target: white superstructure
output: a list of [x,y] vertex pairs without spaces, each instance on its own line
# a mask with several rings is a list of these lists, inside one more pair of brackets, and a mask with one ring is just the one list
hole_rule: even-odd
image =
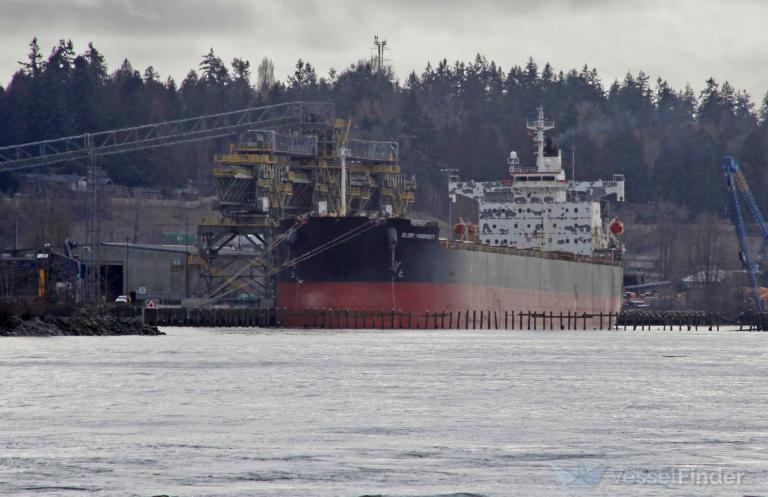
[[533,140],[537,147],[536,166],[522,167],[515,151],[511,152],[508,160],[510,179],[485,182],[463,181],[457,176],[449,177],[449,190],[451,202],[456,202],[456,196],[463,196],[478,201],[478,232],[480,242],[490,245],[564,252],[586,255],[611,247],[612,237],[603,223],[600,200],[614,194],[617,201],[624,201],[624,175],[614,175],[611,181],[575,182],[567,181],[562,166],[560,150],[543,134],[554,127],[554,122],[544,119],[543,109],[539,107],[538,118],[528,122],[528,129],[534,133]]

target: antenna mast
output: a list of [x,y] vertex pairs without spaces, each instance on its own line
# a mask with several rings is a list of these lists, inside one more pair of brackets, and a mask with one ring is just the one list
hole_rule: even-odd
[[385,60],[384,54],[385,50],[390,50],[386,48],[387,44],[386,38],[380,41],[378,35],[374,35],[374,45],[373,50],[376,50],[376,53],[374,57],[374,62],[377,73],[384,70],[384,66]]
[[535,133],[533,140],[537,148],[537,159],[536,164],[539,172],[544,172],[544,151],[545,137],[544,132],[554,128],[554,121],[544,119],[543,106],[539,106],[537,119],[527,121],[527,129]]

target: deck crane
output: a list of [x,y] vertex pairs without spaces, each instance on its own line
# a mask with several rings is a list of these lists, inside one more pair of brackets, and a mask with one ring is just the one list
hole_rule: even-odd
[[[731,195],[733,207],[733,219],[740,245],[739,256],[748,276],[756,309],[759,313],[764,310],[760,295],[759,277],[760,273],[760,264],[768,249],[768,225],[758,205],[753,196],[737,161],[729,156],[725,156],[723,160],[723,171],[728,189]],[[756,257],[752,258],[746,235],[745,221],[740,200],[740,193],[759,228],[762,238],[762,243]]]

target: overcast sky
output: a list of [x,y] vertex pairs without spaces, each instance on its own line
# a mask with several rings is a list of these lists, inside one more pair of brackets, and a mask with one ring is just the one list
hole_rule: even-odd
[[57,39],[71,37],[79,54],[90,40],[106,56],[110,71],[127,57],[138,70],[153,65],[163,78],[171,75],[179,82],[190,68],[196,68],[202,55],[211,47],[228,63],[234,56],[250,60],[254,69],[264,55],[274,60],[277,76],[284,80],[299,57],[312,63],[324,75],[331,67],[341,70],[355,60],[369,57],[374,34],[385,37],[391,50],[389,56],[398,77],[403,80],[411,70],[422,71],[427,61],[472,59],[480,52],[507,69],[532,57],[542,66],[547,60],[557,69],[579,68],[586,63],[597,68],[605,85],[629,72],[645,71],[654,80],[660,75],[678,89],[689,82],[698,93],[709,75],[749,91],[758,102],[768,90],[768,0],[645,0],[623,1],[589,0],[402,0],[357,1],[335,0],[0,0],[0,84],[5,85],[26,55],[29,41],[36,35],[46,56]]

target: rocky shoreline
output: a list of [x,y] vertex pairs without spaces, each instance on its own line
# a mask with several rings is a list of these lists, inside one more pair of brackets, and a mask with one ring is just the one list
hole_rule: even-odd
[[81,315],[69,317],[47,316],[35,317],[25,320],[15,316],[10,317],[0,323],[0,337],[59,336],[107,336],[130,335],[145,335],[149,336],[166,335],[156,327],[143,324],[140,319],[130,318],[116,318],[109,316]]

